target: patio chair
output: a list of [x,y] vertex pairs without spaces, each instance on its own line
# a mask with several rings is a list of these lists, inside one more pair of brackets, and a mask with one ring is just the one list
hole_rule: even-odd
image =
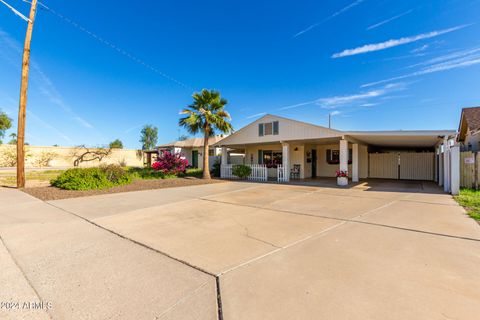
[[292,169],[291,170],[290,174],[290,178],[295,179],[300,179],[300,168],[301,168],[300,164],[294,164]]

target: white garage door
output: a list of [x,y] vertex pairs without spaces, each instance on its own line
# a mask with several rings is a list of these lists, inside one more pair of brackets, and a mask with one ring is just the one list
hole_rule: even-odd
[[369,177],[372,178],[396,179],[415,180],[434,180],[434,153],[413,153],[403,152],[395,153],[369,153]]
[[413,180],[434,180],[434,153],[400,153],[400,179]]

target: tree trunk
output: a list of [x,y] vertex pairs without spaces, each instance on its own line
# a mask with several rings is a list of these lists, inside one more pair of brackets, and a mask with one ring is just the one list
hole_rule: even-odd
[[203,179],[211,179],[209,168],[209,135],[207,131],[205,129],[204,138],[203,158]]

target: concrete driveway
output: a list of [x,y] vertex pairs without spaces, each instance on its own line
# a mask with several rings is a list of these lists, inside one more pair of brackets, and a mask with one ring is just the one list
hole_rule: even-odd
[[37,300],[51,302],[52,308],[45,310],[0,310],[0,318],[32,319],[31,314],[59,319],[280,319],[478,319],[480,307],[480,226],[465,215],[463,209],[432,184],[393,182],[373,182],[346,189],[325,187],[226,182],[226,183],[62,200],[44,203],[16,190],[0,190],[0,201],[8,204],[0,209],[0,258],[1,276],[0,296],[16,301]]

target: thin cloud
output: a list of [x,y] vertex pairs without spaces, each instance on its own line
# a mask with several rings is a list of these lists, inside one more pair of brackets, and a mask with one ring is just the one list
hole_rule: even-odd
[[247,119],[249,119],[259,117],[267,114],[265,113],[267,112],[262,112],[260,113],[259,113],[245,117]]
[[409,52],[413,53],[418,53],[423,52],[429,48],[429,44],[426,44],[422,46],[414,49]]
[[313,101],[309,101],[296,104],[292,105],[285,106],[278,109],[279,110],[286,110],[295,108],[308,105],[314,104],[319,100],[311,100]]
[[59,130],[55,127],[49,124],[43,120],[31,111],[27,109],[27,113],[29,117],[40,124],[45,128],[50,130],[54,132],[60,137],[66,141],[66,142],[71,143],[73,142],[71,138]]
[[383,50],[401,45],[403,45],[414,42],[435,37],[452,32],[465,28],[470,25],[461,25],[456,27],[440,30],[434,31],[414,36],[409,37],[405,37],[398,39],[392,39],[384,42],[366,45],[352,49],[347,49],[341,52],[333,54],[331,58],[338,58],[366,53]]
[[344,7],[321,21],[313,24],[297,33],[293,36],[295,38],[307,32],[308,32],[322,24],[351,9],[357,6],[366,0],[357,0]]
[[428,65],[442,62],[454,59],[463,57],[468,56],[475,53],[480,52],[480,47],[475,47],[477,48],[474,48],[463,50],[456,51],[452,53],[433,58],[416,64],[411,65],[406,67],[406,69],[415,67]]
[[129,133],[134,130],[143,126],[143,124],[138,124],[138,125],[131,127],[124,131],[124,133]]
[[480,54],[471,54],[471,55],[450,60],[434,64],[429,65],[418,71],[403,75],[365,84],[361,86],[363,88],[377,85],[385,83],[423,75],[445,71],[454,69],[461,68],[469,67],[475,65],[480,64]]
[[388,23],[404,16],[413,12],[413,9],[411,9],[407,11],[380,22],[375,24],[368,27],[367,28],[366,30],[371,30],[379,27]]
[[331,116],[336,116],[341,114],[343,112],[341,112],[337,110],[330,113]]
[[80,117],[77,116],[77,117],[72,118],[75,120],[85,127],[90,129],[94,127],[88,122],[84,119]]
[[324,109],[334,109],[347,106],[351,106],[360,104],[367,106],[372,106],[375,104],[371,100],[385,96],[393,92],[404,90],[406,89],[406,83],[393,83],[384,86],[381,88],[364,92],[349,95],[335,96],[331,97],[321,98],[314,100],[308,101],[285,107],[280,108],[279,110],[291,109],[314,104]]
[[[53,104],[60,108],[66,113],[83,126],[89,129],[94,129],[94,127],[84,119],[74,112],[70,106],[63,100],[63,98],[56,88],[51,79],[45,74],[40,66],[36,61],[32,59],[30,64],[31,66],[32,75],[31,79],[35,84],[38,90]],[[23,51],[17,41],[11,37],[8,33],[0,29],[0,38],[6,45],[20,56]]]

